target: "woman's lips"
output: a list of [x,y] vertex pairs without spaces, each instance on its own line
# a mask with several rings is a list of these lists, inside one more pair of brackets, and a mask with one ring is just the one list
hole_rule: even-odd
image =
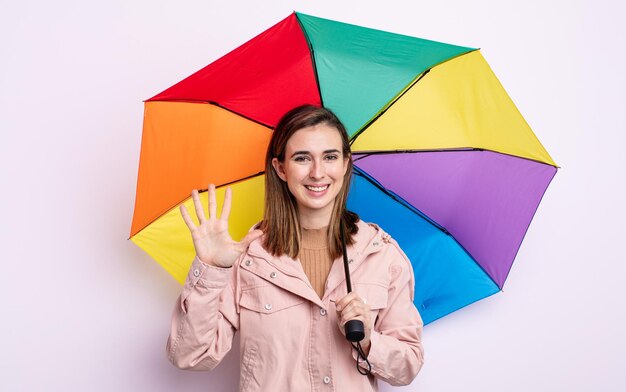
[[322,192],[328,188],[329,187],[328,183],[327,185],[318,186],[314,186],[306,185],[305,187],[309,190],[313,191],[314,192]]

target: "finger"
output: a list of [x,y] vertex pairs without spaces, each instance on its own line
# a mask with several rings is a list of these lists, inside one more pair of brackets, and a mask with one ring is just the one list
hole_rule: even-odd
[[350,311],[344,312],[338,316],[339,324],[343,325],[350,320],[358,320],[362,321],[365,325],[369,326],[370,324],[369,314],[362,309],[351,309]]
[[357,296],[355,292],[350,292],[352,293],[349,293],[338,301],[336,302],[336,306],[337,310],[341,311],[342,310],[347,306],[347,304],[354,300]]
[[244,249],[247,248],[250,243],[263,235],[263,231],[257,229],[248,233],[240,242],[240,244]]
[[186,205],[180,205],[180,207],[179,208],[183,219],[190,231],[192,231],[196,229],[196,227],[185,206]]
[[348,320],[357,318],[364,321],[369,317],[370,307],[364,303],[357,297],[344,306],[344,308],[339,312],[338,317],[344,322]]
[[198,191],[194,189],[192,192],[192,197],[195,209],[196,215],[200,224],[201,224],[206,221],[206,219],[203,206],[200,200]]
[[224,201],[221,214],[220,216],[220,220],[225,221],[227,222],[228,220],[231,208],[232,200],[232,191],[230,187],[227,187],[225,193]]
[[338,325],[343,327],[348,321],[353,320],[358,320],[366,324],[365,317],[364,315],[360,314],[346,314],[344,315],[340,315],[340,317],[338,317]]
[[342,309],[351,301],[355,294],[354,295],[354,291],[350,293],[349,293],[342,298],[338,301],[337,300],[336,305],[338,309]]
[[209,184],[208,195],[209,215],[209,219],[215,219],[216,217],[217,204],[216,200],[216,196],[215,185],[213,184]]
[[348,320],[353,317],[358,315],[362,315],[363,313],[361,308],[357,305],[353,303],[349,303],[342,309],[341,314],[341,318],[344,320]]

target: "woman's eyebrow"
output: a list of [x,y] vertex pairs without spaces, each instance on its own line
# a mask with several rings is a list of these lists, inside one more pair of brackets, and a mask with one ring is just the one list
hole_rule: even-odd
[[[297,155],[310,155],[311,153],[311,152],[306,150],[302,150],[300,151],[296,151],[290,156],[293,157]],[[331,149],[323,151],[323,154],[335,153],[339,153],[341,152],[337,149]]]
[[296,151],[290,156],[293,157],[297,155],[309,155],[310,153],[309,151],[304,150],[300,151]]

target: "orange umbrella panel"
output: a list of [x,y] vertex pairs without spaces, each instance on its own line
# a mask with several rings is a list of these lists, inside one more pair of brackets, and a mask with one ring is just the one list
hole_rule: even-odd
[[192,189],[205,189],[209,183],[220,184],[230,183],[259,174],[264,170],[264,154],[271,135],[271,129],[214,105],[202,103],[162,102],[145,102],[144,125],[134,216],[131,231],[131,237],[166,212],[186,199],[189,195]]

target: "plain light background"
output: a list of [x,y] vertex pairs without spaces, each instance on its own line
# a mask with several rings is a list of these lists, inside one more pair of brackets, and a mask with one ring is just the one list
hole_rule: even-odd
[[181,371],[168,364],[164,351],[172,308],[181,286],[127,238],[132,216],[142,127],[143,99],[149,98],[283,19],[293,11],[480,49],[534,131],[561,168],[548,190],[523,243],[503,292],[433,323],[423,332],[427,364],[411,386],[395,389],[381,383],[382,391],[626,391],[625,367],[626,275],[623,252],[626,191],[624,186],[625,154],[625,6],[619,1],[341,1],[172,1],[164,0],[54,1],[0,1],[0,255],[1,341],[0,390],[7,391],[236,391],[238,379],[238,356],[235,352],[213,374]]

